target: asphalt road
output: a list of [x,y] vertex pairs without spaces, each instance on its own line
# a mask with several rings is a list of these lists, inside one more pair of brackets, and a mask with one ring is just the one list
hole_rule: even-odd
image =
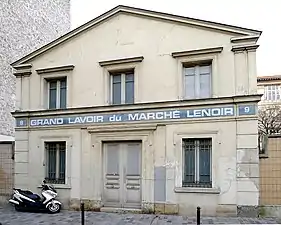
[[[85,212],[85,225],[179,225],[196,224],[196,217],[168,216],[162,215],[156,216],[157,215],[134,214],[117,214],[113,213],[93,212]],[[17,212],[12,209],[0,209],[0,222],[3,225],[72,225],[81,225],[81,221],[80,212],[66,211],[62,211],[58,214],[37,213]],[[273,218],[266,218],[262,219],[256,218],[224,217],[203,217],[200,224],[278,224],[278,220]]]

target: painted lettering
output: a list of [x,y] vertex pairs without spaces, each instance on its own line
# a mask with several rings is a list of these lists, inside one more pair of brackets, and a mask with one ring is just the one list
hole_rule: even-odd
[[140,113],[138,120],[147,120],[147,118],[146,113]]
[[226,115],[233,116],[234,115],[234,111],[233,108],[225,108],[224,111],[225,116]]
[[169,119],[167,118],[172,119],[173,117],[173,112],[171,111],[167,111],[169,112],[164,112],[164,119]]
[[203,109],[191,110],[187,110],[186,114],[187,118],[202,117],[212,117],[221,116],[225,116],[230,115],[228,116],[233,116],[234,114],[233,108],[213,108],[211,109]]
[[163,119],[164,115],[164,113],[162,112],[156,112],[155,114],[155,118],[159,120]]
[[109,119],[110,122],[115,122],[116,120],[116,115],[112,115],[114,116],[110,116]]
[[220,116],[221,114],[221,110],[218,108],[213,109],[211,111],[211,115],[214,116]]
[[153,112],[149,113],[147,113],[147,119],[150,120],[155,120],[155,113]]
[[[97,116],[96,118],[96,122],[103,122],[104,120],[103,116]],[[116,118],[116,121],[118,121],[118,118]]]
[[210,117],[211,115],[211,110],[209,109],[203,109],[202,112],[202,116],[205,117]]
[[196,117],[202,117],[202,110],[193,110],[193,116]]
[[176,110],[177,111],[173,111],[173,119],[180,119],[180,111]]
[[[36,126],[53,126],[69,124],[81,124],[102,123],[115,122],[138,121],[144,121],[163,120],[197,118],[213,117],[232,116],[236,116],[236,111],[233,105],[228,107],[221,107],[199,108],[175,110],[149,111],[142,111],[134,113],[124,113],[92,115],[65,117],[39,118],[36,119],[32,118],[30,119],[29,124],[31,127]],[[256,114],[255,110],[251,110],[252,105],[246,105],[238,106],[239,111],[238,116],[239,116],[240,111],[244,111],[249,114]],[[17,119],[16,126],[23,126],[21,122],[23,120],[27,121],[27,119],[22,119]]]
[[134,121],[138,119],[138,113],[134,114],[129,114],[128,116],[128,120],[130,120]]
[[36,119],[30,120],[30,126],[43,126],[58,125],[62,125],[64,122],[63,118],[51,118],[49,119]]

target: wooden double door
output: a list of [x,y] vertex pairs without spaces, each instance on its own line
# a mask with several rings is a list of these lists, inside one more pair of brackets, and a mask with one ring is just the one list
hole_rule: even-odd
[[141,150],[142,146],[141,142],[108,142],[103,144],[103,181],[104,185],[103,194],[103,202],[105,207],[128,208],[141,208]]

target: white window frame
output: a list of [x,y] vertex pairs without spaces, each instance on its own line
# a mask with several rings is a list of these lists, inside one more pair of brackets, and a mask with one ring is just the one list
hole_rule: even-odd
[[131,62],[127,63],[123,63],[115,65],[108,65],[103,67],[103,75],[104,73],[103,79],[104,93],[103,91],[104,97],[104,105],[112,105],[111,102],[111,78],[111,73],[122,71],[133,70],[134,72],[134,103],[138,103],[141,102],[139,93],[140,93],[138,85],[139,83],[139,77],[141,68],[141,64],[138,62]]
[[48,80],[46,80],[47,84],[47,106],[49,110],[50,108],[50,101],[49,103],[50,99],[50,82],[55,81],[56,81],[57,85],[56,94],[56,109],[61,109],[60,104],[60,94],[61,94],[60,90],[61,84],[61,80],[59,79],[65,79],[66,81],[66,108],[67,106],[67,85],[68,87],[67,81],[67,77],[62,77],[60,78],[55,79],[51,80],[46,79]]
[[54,79],[59,79],[63,77],[65,77],[67,82],[66,89],[67,95],[66,104],[66,108],[68,108],[72,107],[72,82],[72,71],[70,72],[58,72],[54,73],[40,74],[40,81],[41,79],[40,86],[40,95],[41,93],[40,100],[40,105],[36,106],[36,109],[43,109],[41,110],[49,109],[49,93],[48,80]]
[[[56,143],[56,161],[59,162],[60,162],[59,149],[59,142],[64,142],[65,146],[65,162],[64,175],[65,177],[63,185],[66,183],[66,173],[67,167],[66,163],[67,159],[67,142],[65,141],[45,141],[44,144],[45,152],[45,156],[46,160],[48,157],[49,151],[50,150],[46,149],[46,144],[51,143]],[[59,177],[59,170],[60,164],[58,163],[56,163],[56,179],[60,178]],[[45,172],[45,176],[46,178],[48,174],[48,170],[47,170],[49,166],[47,160],[45,164],[46,165]]]
[[[264,90],[264,100],[267,101],[280,101],[281,99],[281,86],[277,84],[271,84],[269,85],[265,85]],[[277,98],[277,92],[279,92],[279,98]],[[273,95],[273,94],[273,86],[275,90],[274,89],[275,95]],[[268,99],[268,96],[271,96],[271,99]]]
[[207,62],[207,61],[211,62],[211,76],[210,81],[211,89],[210,87],[211,97],[209,98],[218,97],[219,95],[220,85],[218,73],[218,54],[216,53],[212,53],[203,55],[186,56],[180,57],[177,59],[178,67],[177,85],[178,93],[178,99],[181,100],[185,100],[185,90],[184,77],[183,68],[185,64],[200,64],[200,62]]
[[[111,72],[110,75],[110,85],[109,83],[110,89],[110,102],[111,106],[113,103],[113,76],[120,75],[121,75],[121,104],[130,104],[132,103],[127,103],[125,102],[126,88],[126,77],[127,73],[125,73]],[[136,103],[135,102],[135,74],[133,69],[132,72],[132,73],[134,77],[134,102],[132,104]],[[129,69],[128,72],[130,71]]]
[[[196,63],[196,65],[183,65],[183,71],[182,69],[183,79],[183,98],[186,99],[200,99],[203,97],[200,97],[200,67],[206,65],[206,66],[208,65],[210,69],[209,74],[210,78],[209,80],[209,84],[210,92],[208,97],[205,98],[211,98],[212,96],[212,61],[208,61],[210,62],[202,63]],[[185,79],[186,75],[185,74],[185,69],[188,68],[194,68],[195,70],[195,84],[194,91],[195,89],[195,94],[194,98],[188,98],[186,95],[186,84]]]
[[[212,163],[213,145],[212,147],[213,141],[211,137],[207,137],[203,138],[202,137],[200,138],[183,138],[182,141],[183,144],[184,140],[193,139],[195,139],[195,180],[194,178],[195,182],[194,184],[196,184],[196,182],[198,182],[198,186],[200,189],[200,177],[199,170],[200,164],[199,149],[199,145],[196,146],[196,143],[199,142],[200,139],[210,139],[211,143],[211,147],[210,154],[211,152],[210,159],[210,170],[211,188],[212,186]],[[185,170],[184,172],[185,163],[185,159],[184,155],[185,153],[185,149],[182,148],[183,161],[182,159],[183,165],[182,182],[183,184],[184,180],[184,176]],[[188,187],[190,186],[185,186]]]

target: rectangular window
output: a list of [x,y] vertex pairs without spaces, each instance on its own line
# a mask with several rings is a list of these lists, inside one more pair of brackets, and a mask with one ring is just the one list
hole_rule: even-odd
[[212,64],[208,63],[207,64],[184,66],[184,97],[187,99],[206,98],[210,98],[211,96],[211,65]]
[[266,85],[264,89],[264,100],[271,101],[277,101],[281,99],[281,92],[280,88],[281,89],[280,85]]
[[47,182],[59,184],[65,184],[66,156],[66,142],[45,142],[46,160],[46,178],[45,178]]
[[183,139],[183,162],[184,166],[183,181],[183,187],[204,187],[208,188],[212,186],[211,175],[211,162],[212,142],[212,138],[202,138],[200,139]]
[[133,104],[134,102],[134,74],[133,70],[128,72],[120,73],[112,73],[110,74],[110,78],[111,94],[110,92],[111,100],[111,104],[116,104],[114,105],[123,104]]
[[49,109],[53,109],[66,108],[67,92],[67,82],[66,78],[60,78],[62,79],[48,80],[47,79],[48,89],[48,107]]

